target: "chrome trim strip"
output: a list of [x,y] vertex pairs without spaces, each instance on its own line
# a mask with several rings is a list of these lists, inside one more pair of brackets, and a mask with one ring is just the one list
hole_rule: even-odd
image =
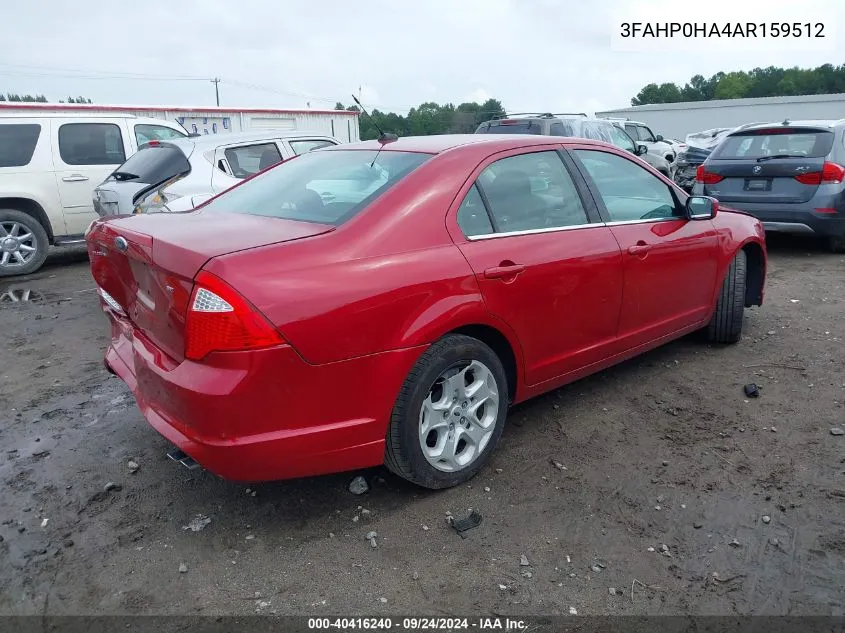
[[553,227],[538,229],[533,229],[497,233],[493,233],[465,238],[469,241],[476,241],[499,238],[506,237],[526,235],[547,233],[590,228],[605,226],[605,223],[589,223],[559,227]]
[[656,218],[624,221],[602,222],[575,225],[559,227],[555,227],[498,233],[493,233],[465,238],[469,241],[476,241],[506,237],[566,231],[580,229],[602,227],[606,227],[663,222],[681,220],[687,220],[691,219],[683,216],[677,216],[666,218]]

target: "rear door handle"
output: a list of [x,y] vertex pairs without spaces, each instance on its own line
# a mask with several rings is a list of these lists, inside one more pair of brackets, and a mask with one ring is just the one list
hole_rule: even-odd
[[61,179],[65,182],[80,182],[89,180],[89,177],[79,174],[75,174],[66,176]]
[[511,264],[490,268],[485,270],[484,273],[485,278],[490,279],[500,279],[509,277],[513,277],[521,273],[526,269],[526,265],[516,264]]
[[633,245],[628,248],[628,253],[634,256],[643,257],[647,254],[651,247],[651,246],[643,241],[639,241],[637,244]]

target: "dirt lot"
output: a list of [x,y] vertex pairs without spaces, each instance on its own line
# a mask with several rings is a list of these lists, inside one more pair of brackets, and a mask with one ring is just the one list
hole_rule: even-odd
[[[364,473],[374,487],[367,495],[353,496],[345,487],[355,473],[245,488],[198,470],[189,471],[166,458],[167,443],[143,421],[125,387],[102,368],[107,325],[95,299],[84,253],[64,253],[34,277],[0,283],[41,292],[39,302],[0,304],[0,377],[0,613],[315,614],[426,613],[430,614],[567,613],[572,606],[581,614],[844,614],[845,610],[845,436],[833,436],[831,427],[845,427],[845,257],[825,254],[814,243],[772,242],[766,306],[747,312],[745,339],[735,347],[717,349],[688,338],[514,409],[493,462],[470,485],[435,494],[415,489],[380,469]],[[462,539],[446,525],[446,513],[462,514],[469,506],[482,512],[484,522]],[[760,384],[760,398],[745,398],[743,384]],[[200,530],[185,529],[199,514],[211,520]],[[379,533],[376,550],[364,537],[371,529]]]

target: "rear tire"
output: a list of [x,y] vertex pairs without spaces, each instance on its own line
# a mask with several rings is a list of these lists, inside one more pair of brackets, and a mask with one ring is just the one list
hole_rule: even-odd
[[502,363],[493,350],[481,341],[464,335],[451,334],[444,337],[432,345],[417,361],[404,382],[394,407],[386,439],[385,464],[393,473],[417,485],[431,489],[449,488],[468,481],[486,464],[502,434],[508,406],[508,383]]
[[731,344],[739,341],[742,333],[745,302],[747,267],[746,253],[741,249],[735,257],[723,282],[716,308],[712,318],[707,328],[707,338],[710,342]]
[[[49,247],[49,239],[47,233],[39,221],[29,214],[13,209],[0,209],[0,277],[31,274],[42,266],[47,256]],[[25,239],[18,240],[19,236]]]
[[829,236],[827,242],[828,250],[833,253],[840,254],[845,253],[845,235],[840,235],[836,236]]

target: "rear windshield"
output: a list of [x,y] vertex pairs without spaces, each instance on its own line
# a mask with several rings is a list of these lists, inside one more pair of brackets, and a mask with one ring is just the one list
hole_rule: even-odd
[[37,124],[0,124],[0,167],[19,167],[27,165],[31,161],[40,133],[41,127]]
[[827,156],[831,151],[834,139],[834,134],[828,131],[810,130],[786,130],[780,128],[770,131],[757,131],[732,135],[727,137],[717,148],[713,154],[713,158],[724,159],[754,159],[770,156],[776,156],[806,158],[817,158]]
[[524,121],[518,121],[510,122],[498,121],[482,124],[479,128],[476,133],[501,134],[525,134],[542,135],[542,127],[540,123],[533,121],[526,120]]
[[141,149],[132,156],[112,174],[115,180],[157,185],[177,176],[187,174],[190,170],[190,164],[181,149],[171,145],[162,145],[155,147],[146,147]]
[[221,195],[202,208],[210,212],[240,213],[327,224],[340,225],[361,211],[373,200],[431,157],[427,154],[389,151],[332,150],[307,153],[291,159],[251,179]]

